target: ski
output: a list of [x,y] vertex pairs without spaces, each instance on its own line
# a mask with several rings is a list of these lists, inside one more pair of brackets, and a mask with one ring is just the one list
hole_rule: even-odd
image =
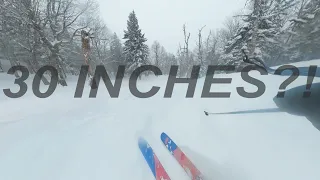
[[152,172],[156,180],[170,180],[170,178],[165,170],[162,165],[158,158],[154,152],[152,148],[144,138],[139,138],[138,144],[141,151]]
[[182,151],[175,143],[166,133],[162,133],[161,136],[161,140],[168,150],[174,157],[185,171],[189,177],[193,180],[203,180],[203,176],[199,170],[196,167]]

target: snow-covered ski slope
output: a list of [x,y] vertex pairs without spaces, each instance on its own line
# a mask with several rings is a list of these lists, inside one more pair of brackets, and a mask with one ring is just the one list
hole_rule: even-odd
[[[188,176],[162,144],[160,138],[161,132],[166,132],[181,148],[197,166],[208,179],[217,180],[320,180],[320,132],[304,117],[293,116],[283,112],[279,113],[205,116],[203,111],[218,112],[272,108],[276,108],[273,98],[277,93],[280,85],[287,77],[269,75],[265,76],[252,72],[256,78],[264,82],[267,88],[265,94],[259,98],[253,99],[247,99],[238,95],[235,87],[245,87],[246,91],[251,92],[257,91],[256,87],[245,82],[241,78],[239,73],[224,75],[216,75],[216,77],[233,77],[232,84],[226,85],[212,85],[211,92],[232,92],[230,99],[202,99],[201,95],[204,79],[199,80],[194,98],[186,99],[187,85],[175,85],[173,98],[167,99],[163,98],[168,77],[147,77],[138,82],[138,89],[148,91],[153,86],[157,85],[161,87],[160,91],[155,97],[147,99],[138,99],[129,92],[128,80],[124,79],[119,98],[112,100],[104,86],[100,86],[97,98],[89,99],[89,89],[84,90],[84,97],[80,99],[73,98],[76,89],[77,77],[68,79],[69,87],[59,87],[52,96],[46,99],[39,99],[33,96],[30,78],[28,91],[26,95],[18,99],[7,98],[1,91],[0,100],[0,180],[7,180],[152,180],[153,176],[138,147],[137,141],[139,136],[143,136],[151,145],[172,180],[187,180]],[[0,74],[0,89],[17,87],[14,83],[14,76]],[[307,77],[300,77],[287,88],[294,87],[307,84]],[[297,66],[320,65],[320,60],[294,64]],[[315,78],[314,82],[320,82],[320,78]]]

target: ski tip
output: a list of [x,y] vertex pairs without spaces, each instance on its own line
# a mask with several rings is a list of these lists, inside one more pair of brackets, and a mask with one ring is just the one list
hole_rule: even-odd
[[161,137],[160,135],[162,142],[165,142],[168,137],[168,135],[167,134],[163,132],[162,134],[161,132]]
[[139,136],[138,143],[139,147],[142,147],[147,146],[148,143],[147,142],[144,138],[140,137]]

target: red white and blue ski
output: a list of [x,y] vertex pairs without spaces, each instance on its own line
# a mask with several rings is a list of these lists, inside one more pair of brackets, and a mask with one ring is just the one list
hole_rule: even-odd
[[138,144],[141,151],[152,172],[156,180],[170,180],[170,179],[167,173],[163,167],[161,163],[151,147],[148,143],[144,138],[139,138]]
[[189,159],[181,150],[176,144],[166,133],[162,133],[161,135],[161,139],[163,143],[169,151],[174,157],[192,180],[203,180],[203,176],[199,170],[196,167]]

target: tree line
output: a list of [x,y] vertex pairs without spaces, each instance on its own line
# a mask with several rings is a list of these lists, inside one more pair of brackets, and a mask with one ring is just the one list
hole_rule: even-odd
[[[11,66],[24,65],[27,67],[30,73],[36,73],[42,66],[47,65],[54,66],[58,71],[60,85],[67,86],[66,80],[69,74],[75,75],[79,74],[80,68],[84,62],[86,50],[90,54],[88,64],[95,65],[105,64],[111,72],[115,70],[117,65],[121,63],[121,58],[117,58],[121,52],[119,49],[121,45],[120,41],[116,34],[111,33],[97,12],[98,4],[92,0],[0,0],[0,53],[4,59],[10,61]],[[43,77],[42,82],[48,85],[48,81]],[[89,34],[89,36],[84,36],[84,34]],[[15,76],[20,76],[17,72]],[[86,40],[90,43],[85,43]]]
[[[66,80],[69,74],[79,75],[81,65],[86,64],[91,65],[93,73],[95,65],[104,65],[109,73],[115,76],[119,65],[125,65],[128,75],[142,65],[154,65],[160,68],[164,74],[169,74],[171,65],[179,65],[179,77],[186,77],[191,75],[193,65],[201,65],[200,76],[202,77],[206,75],[208,65],[236,65],[238,72],[245,66],[252,62],[263,67],[308,60],[320,58],[320,0],[247,0],[244,11],[227,18],[223,28],[211,30],[208,36],[203,37],[203,31],[208,26],[199,27],[197,34],[189,34],[187,24],[182,25],[182,33],[184,38],[174,54],[169,52],[156,40],[151,47],[146,46],[147,39],[139,26],[137,15],[133,10],[129,15],[124,36],[119,38],[116,33],[111,32],[97,13],[98,5],[94,0],[0,0],[0,54],[14,66],[22,64],[26,65],[30,72],[34,73],[44,65],[52,65],[58,70],[59,84],[67,85]],[[196,37],[197,41],[195,48],[191,49],[190,36]],[[48,85],[47,81],[43,76],[42,81]]]
[[[320,59],[320,0],[247,0],[245,11],[226,18],[224,28],[211,30],[207,37],[202,37],[202,31],[206,26],[199,28],[198,34],[192,35],[197,37],[197,41],[196,48],[190,50],[189,41],[191,34],[187,32],[186,25],[183,25],[182,32],[184,36],[183,43],[179,47],[175,58],[178,65],[180,65],[180,76],[190,76],[192,65],[201,65],[201,76],[205,76],[206,68],[210,65],[233,65],[237,67],[236,71],[240,71],[247,65],[254,64],[264,68],[282,64],[315,59]],[[161,54],[156,41],[154,44],[154,54]]]

